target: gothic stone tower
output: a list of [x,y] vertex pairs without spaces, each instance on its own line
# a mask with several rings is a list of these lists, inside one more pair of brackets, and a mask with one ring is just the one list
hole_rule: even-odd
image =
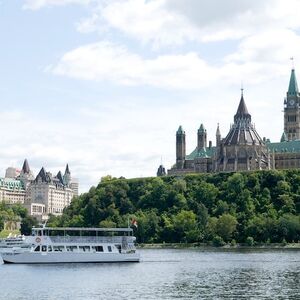
[[176,165],[177,169],[183,169],[184,167],[185,160],[186,156],[186,146],[185,133],[182,128],[180,125],[176,133]]
[[300,103],[300,96],[299,92],[295,72],[292,68],[290,79],[289,86],[286,99],[284,101],[284,132],[286,135],[288,141],[295,140],[300,140],[300,111],[299,107]]
[[207,147],[207,133],[205,128],[204,128],[203,124],[201,124],[198,130],[198,151],[200,151],[202,149]]
[[242,90],[241,99],[237,111],[234,117],[234,123],[231,127],[229,132],[225,138],[221,142],[217,150],[217,159],[215,167],[215,171],[241,171],[245,170],[270,169],[270,154],[267,147],[257,132],[251,121],[251,116],[249,113],[245,103]]

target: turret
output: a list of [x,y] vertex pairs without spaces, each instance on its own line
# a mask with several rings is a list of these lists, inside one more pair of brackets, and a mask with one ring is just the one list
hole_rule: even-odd
[[30,174],[30,170],[29,165],[27,159],[25,159],[23,164],[21,172],[24,174]]
[[295,69],[293,68],[291,71],[290,82],[289,80],[289,85],[287,93],[287,97],[294,97],[299,95],[298,84],[297,86],[297,81],[295,73]]
[[284,131],[287,137],[287,140],[296,140],[300,139],[300,112],[299,108],[300,102],[300,96],[296,77],[294,67],[291,72],[288,89],[286,98],[284,101]]
[[166,175],[166,171],[164,166],[161,164],[158,169],[157,171],[157,175],[158,177],[165,176]]
[[198,130],[198,151],[202,149],[207,147],[207,133],[205,128],[204,128],[203,124],[201,124]]
[[18,175],[18,179],[22,181],[25,186],[28,186],[29,182],[33,180],[34,180],[34,176],[31,170],[30,169],[29,164],[27,159],[25,159],[19,176]]
[[66,166],[65,172],[63,178],[65,185],[69,186],[71,182],[71,175],[68,164]]
[[219,123],[218,122],[216,133],[216,146],[219,147],[221,143],[221,135],[219,127]]
[[57,175],[56,174],[56,178],[61,182],[59,183],[64,184],[63,176],[62,175],[61,171],[59,171]]
[[178,169],[183,169],[186,156],[186,146],[185,133],[182,128],[180,125],[176,133],[176,165]]
[[284,142],[288,141],[287,137],[285,133],[286,132],[283,132],[281,137],[280,142]]

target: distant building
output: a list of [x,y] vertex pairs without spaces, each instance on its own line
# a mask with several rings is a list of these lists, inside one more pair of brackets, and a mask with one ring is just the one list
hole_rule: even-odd
[[20,170],[17,169],[12,167],[10,167],[6,169],[5,178],[15,178],[20,174]]
[[26,192],[24,184],[19,180],[13,179],[15,178],[0,178],[0,202],[4,201],[12,204],[21,203],[19,204],[24,204],[26,196]]
[[166,175],[166,171],[164,166],[162,165],[160,165],[157,171],[157,176],[162,177],[160,176],[165,176]]
[[207,133],[202,123],[197,131],[197,146],[191,154],[186,155],[186,135],[181,125],[176,132],[176,162],[168,172],[169,175],[175,175],[198,172],[203,173],[240,171],[253,170],[300,168],[300,96],[294,68],[292,69],[289,84],[287,95],[284,101],[284,132],[282,133],[280,142],[272,143],[269,140],[261,138],[252,122],[252,118],[247,108],[242,91],[240,100],[237,111],[234,117],[234,122],[225,138],[221,137],[219,125],[217,126],[216,137],[216,145],[213,147],[211,142],[207,143]]
[[78,196],[78,180],[73,180],[68,165],[66,167],[64,175],[59,171],[55,177],[50,172],[46,172],[43,167],[35,178],[30,168],[26,158],[20,172],[18,172],[13,168],[7,168],[5,178],[0,178],[0,201],[4,201],[11,204],[20,203],[28,209],[29,214],[41,219],[47,219],[49,214],[60,215],[62,214],[63,209],[71,203],[73,196]]

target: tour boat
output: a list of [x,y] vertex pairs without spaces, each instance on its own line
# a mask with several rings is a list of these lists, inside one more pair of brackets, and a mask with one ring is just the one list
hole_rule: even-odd
[[0,240],[0,253],[3,252],[10,252],[14,249],[20,248],[25,249],[31,248],[30,247],[31,245],[27,243],[26,238],[24,235],[16,235],[8,234],[10,235],[6,238]]
[[31,236],[26,236],[21,246],[13,246],[1,249],[0,254],[4,263],[10,263],[29,264],[36,263],[40,264],[45,263],[69,263],[112,262],[139,262],[140,258],[139,253],[136,252],[135,243],[136,238],[133,235],[133,230],[130,228],[58,228],[45,227],[41,228],[33,228]]

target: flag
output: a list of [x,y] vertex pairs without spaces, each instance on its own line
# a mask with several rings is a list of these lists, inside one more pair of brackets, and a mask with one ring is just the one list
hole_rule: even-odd
[[131,222],[131,225],[136,227],[137,229],[138,225],[137,222],[134,218]]

